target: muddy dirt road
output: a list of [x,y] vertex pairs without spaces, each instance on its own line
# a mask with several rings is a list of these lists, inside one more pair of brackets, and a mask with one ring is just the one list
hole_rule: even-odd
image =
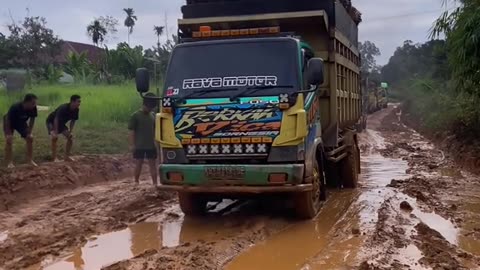
[[0,269],[92,270],[97,269],[286,269],[480,269],[480,177],[464,172],[443,152],[437,149],[424,138],[401,123],[401,116],[394,106],[370,116],[369,129],[361,135],[362,171],[360,187],[356,190],[330,190],[328,199],[318,217],[313,220],[300,222],[282,214],[281,200],[225,201],[217,205],[212,205],[208,215],[202,218],[185,218],[180,212],[174,194],[158,191],[151,186],[146,176],[139,186],[134,186],[126,176],[130,170],[127,158],[84,158],[75,165],[63,164],[48,165],[32,171],[25,168],[1,172],[0,181]]

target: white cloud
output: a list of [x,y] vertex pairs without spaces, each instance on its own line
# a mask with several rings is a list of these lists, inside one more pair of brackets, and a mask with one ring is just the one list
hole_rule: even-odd
[[[153,30],[153,25],[165,25],[165,13],[168,13],[168,29],[171,35],[176,32],[176,19],[181,16],[180,7],[186,0],[151,0],[147,1],[121,0],[85,0],[81,1],[49,0],[19,0],[11,1],[3,0],[0,9],[0,32],[6,32],[6,26],[10,21],[10,11],[17,21],[27,15],[26,7],[31,15],[46,17],[49,25],[62,39],[90,43],[89,39],[86,33],[86,26],[96,17],[108,15],[116,17],[120,23],[116,42],[127,41],[127,30],[123,25],[125,15],[122,9],[130,6],[135,10],[138,20],[131,38],[131,45],[139,44],[147,48],[152,46],[157,42]],[[429,30],[434,20],[441,12],[441,0],[386,0],[353,0],[354,4],[363,14],[364,21],[360,26],[360,40],[372,40],[380,49],[383,55],[377,60],[381,64],[385,64],[396,48],[402,44],[404,40],[409,39],[415,42],[423,42],[427,40]]]

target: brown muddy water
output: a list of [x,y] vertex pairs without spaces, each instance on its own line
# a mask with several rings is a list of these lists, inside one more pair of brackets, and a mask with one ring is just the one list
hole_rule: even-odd
[[[263,269],[289,270],[294,269],[308,270],[319,269],[342,269],[358,266],[366,255],[362,253],[366,238],[373,235],[378,219],[378,210],[387,199],[397,206],[403,201],[410,203],[414,210],[404,215],[413,215],[433,229],[439,232],[446,240],[467,250],[480,249],[480,244],[467,240],[454,224],[433,212],[423,212],[414,199],[387,186],[393,178],[398,180],[410,177],[407,173],[408,165],[404,160],[384,157],[377,152],[385,146],[384,138],[377,132],[368,130],[362,140],[368,145],[362,156],[362,172],[359,189],[353,190],[332,190],[319,215],[313,221],[293,222],[281,231],[262,242],[257,243],[235,257],[224,268],[228,270]],[[148,250],[154,249],[171,248],[188,242],[213,241],[232,237],[238,234],[239,227],[238,220],[232,223],[228,222],[228,213],[208,218],[197,219],[193,218],[184,218],[177,206],[173,206],[173,218],[163,217],[145,222],[131,225],[126,229],[92,237],[85,245],[70,252],[62,259],[52,258],[43,261],[41,265],[31,269],[62,270],[96,270],[119,261],[130,259]],[[399,250],[397,256],[399,261],[408,265],[416,265],[422,256],[421,252],[415,245],[411,244]],[[232,201],[216,207],[220,209],[228,208]],[[7,233],[0,233],[0,242],[7,237]],[[414,230],[407,230],[407,234],[412,234]],[[480,204],[469,206],[480,208]],[[411,269],[424,269],[418,266]],[[415,224],[411,224],[409,228],[413,228]]]
[[363,235],[374,229],[377,219],[377,212],[382,202],[394,192],[385,186],[393,179],[401,179],[406,177],[405,171],[409,167],[404,160],[385,158],[378,154],[370,154],[362,157],[362,174],[360,182],[361,187],[357,190],[332,190],[329,194],[329,198],[318,216],[312,220],[292,225],[280,233],[253,247],[237,257],[225,267],[229,270],[254,269],[335,269],[359,265],[358,257],[363,241]]

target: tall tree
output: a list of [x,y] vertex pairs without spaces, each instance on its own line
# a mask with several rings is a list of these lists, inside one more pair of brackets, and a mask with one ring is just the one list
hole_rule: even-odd
[[160,45],[160,37],[163,33],[165,28],[164,26],[154,26],[154,31],[157,37],[157,46],[159,49]]
[[55,57],[59,54],[60,50],[61,41],[47,25],[46,19],[42,17],[26,17],[21,25],[13,23],[7,26],[10,32],[10,36],[8,38],[11,43],[9,44],[14,44],[14,50],[18,52],[15,59],[12,61],[15,65],[30,69],[37,69],[45,65],[53,63]]
[[133,8],[125,8],[123,9],[127,16],[124,22],[124,27],[125,25],[128,29],[128,44],[130,44],[130,36],[133,32],[133,28],[135,25],[136,20],[137,22],[137,17],[134,13],[134,12]]
[[102,16],[98,18],[98,22],[99,20],[101,24],[107,31],[107,33],[104,38],[105,38],[105,42],[116,39],[116,35],[118,31],[116,27],[120,24],[119,23],[118,19],[115,18],[107,15],[108,16]]
[[12,61],[16,58],[18,53],[20,53],[20,52],[16,50],[16,47],[11,40],[4,35],[4,34],[0,33],[0,69],[12,67]]
[[381,55],[380,51],[376,45],[373,42],[369,41],[365,41],[364,43],[360,42],[359,44],[359,48],[361,59],[361,69],[362,73],[366,74],[371,72],[372,70],[376,69],[376,62],[375,57],[379,56]]
[[103,42],[107,34],[107,30],[98,19],[95,19],[91,24],[87,26],[87,30],[88,34],[91,38],[93,43],[97,46]]

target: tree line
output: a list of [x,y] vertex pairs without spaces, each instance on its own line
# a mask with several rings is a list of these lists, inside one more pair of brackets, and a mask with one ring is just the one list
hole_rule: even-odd
[[381,68],[382,79],[388,81],[393,87],[394,94],[404,101],[404,108],[424,125],[424,127],[439,134],[450,133],[467,138],[476,138],[480,132],[480,15],[480,1],[476,0],[459,1],[458,7],[451,11],[446,11],[436,20],[431,35],[431,40],[424,43],[415,44],[408,40],[398,48],[385,66]]
[[127,40],[117,44],[116,48],[110,48],[104,44],[114,38],[118,31],[119,20],[112,16],[103,16],[94,18],[92,22],[86,26],[86,32],[94,45],[102,51],[100,58],[92,62],[87,52],[70,53],[60,62],[58,58],[61,53],[63,41],[47,25],[47,21],[44,17],[36,16],[27,17],[21,22],[13,22],[8,25],[8,34],[0,33],[0,70],[13,69],[27,70],[27,80],[34,82],[42,82],[55,83],[59,81],[64,72],[72,76],[77,83],[119,83],[133,78],[138,67],[146,67],[153,70],[156,65],[157,75],[161,74],[165,71],[171,51],[177,42],[177,37],[173,35],[162,44],[160,37],[164,34],[165,26],[161,25],[153,25],[153,35],[157,40],[157,45],[145,50],[142,46],[130,47],[130,37],[138,20],[133,8],[124,8],[125,18],[123,24],[127,29]]

